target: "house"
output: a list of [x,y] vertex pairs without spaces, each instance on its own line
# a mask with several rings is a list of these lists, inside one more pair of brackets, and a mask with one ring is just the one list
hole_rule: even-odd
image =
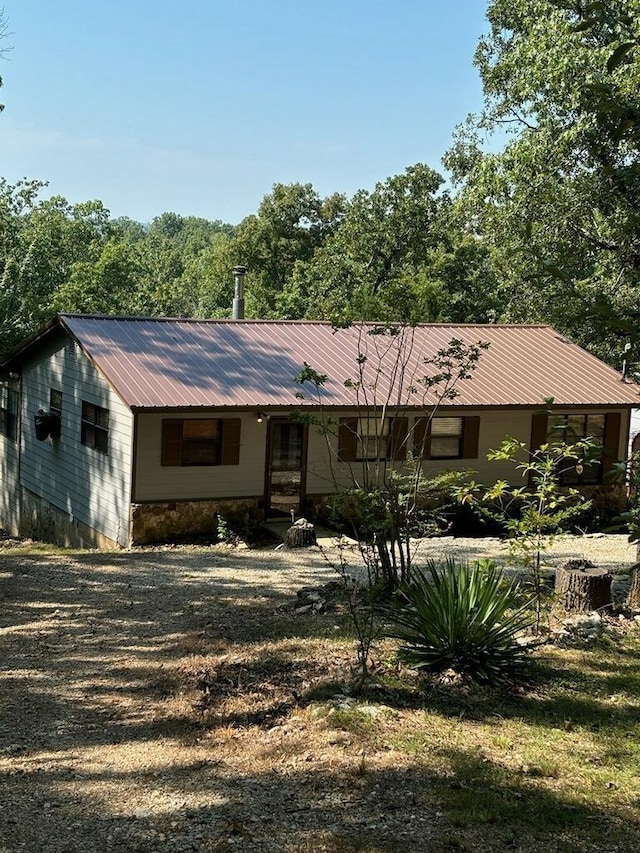
[[[383,327],[355,327],[339,330],[322,322],[160,319],[63,314],[53,320],[15,348],[0,366],[0,470],[3,486],[0,502],[0,525],[11,532],[79,546],[126,546],[215,529],[217,515],[309,513],[359,468],[372,462],[372,434],[379,429],[385,437],[384,464],[398,464],[409,452],[422,457],[425,471],[472,467],[484,482],[514,478],[512,467],[485,458],[507,433],[538,446],[552,426],[569,427],[573,435],[595,435],[603,446],[603,463],[575,477],[592,488],[605,486],[612,461],[627,456],[630,410],[639,405],[638,387],[549,327],[537,325],[425,325],[396,334]],[[430,360],[452,340],[488,343],[470,377],[462,380],[429,421],[434,389],[419,381],[436,370]],[[295,382],[305,364],[327,378],[319,384]],[[323,430],[308,422],[328,417],[335,429]],[[553,397],[552,415],[541,401]]]

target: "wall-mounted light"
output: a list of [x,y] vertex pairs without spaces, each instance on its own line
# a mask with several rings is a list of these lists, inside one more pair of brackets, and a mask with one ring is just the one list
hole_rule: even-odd
[[256,421],[257,423],[261,423],[267,419],[267,415],[263,412],[257,412],[256,415]]

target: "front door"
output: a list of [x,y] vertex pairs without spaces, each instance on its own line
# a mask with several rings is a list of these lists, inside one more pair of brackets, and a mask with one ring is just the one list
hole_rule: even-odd
[[279,418],[269,419],[267,453],[265,501],[267,518],[298,516],[303,505],[306,474],[307,430],[306,425]]

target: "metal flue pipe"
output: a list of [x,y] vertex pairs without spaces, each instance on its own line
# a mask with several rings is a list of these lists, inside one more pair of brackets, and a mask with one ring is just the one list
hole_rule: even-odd
[[242,265],[238,265],[233,268],[233,272],[235,280],[235,292],[233,302],[233,308],[232,319],[236,320],[240,320],[244,319],[244,278],[247,271],[247,267]]

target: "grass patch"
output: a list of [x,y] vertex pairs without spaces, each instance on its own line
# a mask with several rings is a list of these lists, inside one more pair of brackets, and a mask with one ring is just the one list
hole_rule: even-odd
[[[358,701],[348,696],[350,640],[304,630],[295,640],[288,636],[254,648],[252,661],[234,669],[227,653],[222,671],[226,706],[234,694],[234,677],[247,693],[245,704],[261,705],[261,719],[286,731],[294,724],[296,738],[279,745],[278,760],[341,768],[351,784],[371,786],[370,796],[396,796],[395,809],[409,821],[415,812],[431,815],[438,825],[432,850],[470,850],[496,853],[505,849],[532,850],[543,843],[547,849],[573,853],[604,850],[630,851],[640,844],[640,630],[611,623],[607,635],[591,646],[571,648],[544,647],[535,653],[532,683],[525,689],[501,689],[429,680],[401,668],[394,657],[392,643],[383,644],[371,691]],[[343,850],[394,850],[372,834],[342,839]],[[295,685],[295,700],[275,705],[277,696],[268,697],[269,683],[290,692]],[[293,627],[290,616],[284,615],[281,628],[290,636]],[[246,722],[260,722],[255,714],[245,716]],[[236,715],[244,702],[237,694]],[[276,625],[271,623],[269,636],[277,634]],[[251,751],[249,736],[242,743]]]

